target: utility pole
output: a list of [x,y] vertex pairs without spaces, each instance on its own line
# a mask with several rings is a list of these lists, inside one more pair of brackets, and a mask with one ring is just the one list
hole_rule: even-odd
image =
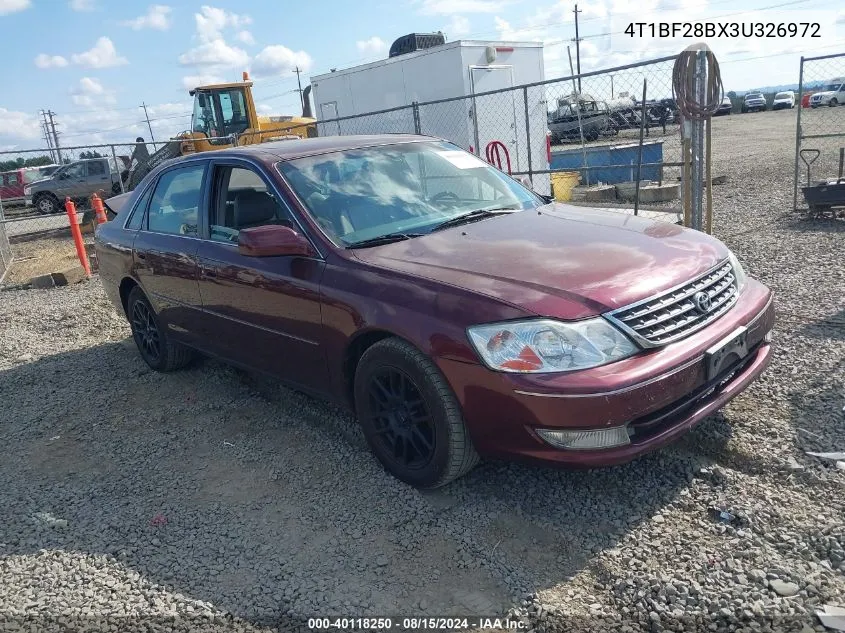
[[296,73],[298,86],[297,92],[299,93],[302,112],[305,106],[303,96],[303,90],[301,86],[300,76],[301,70],[296,66],[292,72]]
[[580,47],[581,38],[579,36],[578,14],[584,11],[579,11],[577,2],[574,7],[575,23],[575,37],[574,41],[576,45],[576,65],[578,77],[578,93],[581,94],[581,84]]
[[44,138],[47,144],[48,149],[50,154],[50,157],[53,162],[56,162],[53,145],[50,136],[49,127],[47,121],[46,113],[43,109],[39,112],[42,116],[42,129],[44,133]]
[[54,113],[49,109],[46,113],[48,117],[53,139],[57,157],[57,161],[60,165],[62,163],[62,159],[60,151],[60,146],[58,140],[58,135],[56,131],[56,127],[53,118]]
[[153,133],[145,102],[142,102],[142,107],[145,113],[146,122],[147,122],[152,144],[153,144],[154,150],[157,150]]

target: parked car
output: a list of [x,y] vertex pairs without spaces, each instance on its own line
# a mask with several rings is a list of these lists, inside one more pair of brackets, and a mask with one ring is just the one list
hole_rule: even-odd
[[745,95],[741,109],[743,113],[749,112],[764,111],[766,110],[767,106],[766,100],[762,93],[755,92],[753,93],[749,93]]
[[611,129],[610,122],[610,116],[604,102],[598,101],[588,95],[573,95],[559,99],[557,109],[549,114],[548,123],[551,134],[551,143],[556,144],[566,141],[580,141],[582,129],[585,140],[594,141]]
[[34,206],[40,213],[49,214],[62,211],[65,198],[69,197],[78,203],[86,202],[95,192],[103,196],[121,193],[121,177],[128,172],[128,157],[118,156],[119,165],[113,158],[106,157],[80,160],[61,166],[49,176],[28,185],[24,188],[25,206]]
[[837,78],[832,80],[819,91],[814,93],[810,99],[810,107],[815,108],[824,105],[831,106],[831,107],[845,103],[845,79],[841,78]]
[[794,91],[783,91],[775,94],[772,105],[772,110],[787,109],[791,109],[795,107],[796,99]]
[[772,292],[747,274],[724,243],[704,233],[660,221],[610,211],[564,205],[534,193],[489,164],[445,141],[420,136],[378,135],[292,140],[191,155],[157,166],[133,192],[106,201],[116,216],[96,229],[95,241],[103,287],[118,311],[127,317],[141,357],[155,371],[171,371],[188,364],[196,350],[274,376],[293,386],[353,409],[374,454],[391,474],[417,487],[437,487],[463,474],[484,457],[600,467],[625,462],[675,440],[746,388],[763,370],[771,358]]
[[715,114],[715,116],[730,115],[732,112],[733,105],[731,100],[729,97],[725,96],[722,101]]
[[28,184],[44,177],[46,172],[52,168],[58,168],[58,166],[47,165],[49,166],[29,167],[25,167],[0,173],[0,200],[4,206],[16,206],[25,204],[25,199],[24,188]]

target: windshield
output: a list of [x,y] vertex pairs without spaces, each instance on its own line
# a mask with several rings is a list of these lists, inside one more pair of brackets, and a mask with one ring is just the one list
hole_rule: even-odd
[[834,83],[824,86],[823,91],[828,91],[837,92],[841,90],[842,84],[840,83]]
[[786,99],[791,98],[792,94],[788,92],[780,92],[782,93],[778,93],[775,95],[775,99]]
[[347,246],[394,233],[426,234],[446,220],[480,209],[530,209],[545,204],[540,198],[509,177],[478,158],[447,142],[416,142],[361,149],[346,150],[279,163],[278,168],[314,218],[336,244]]
[[746,95],[746,99],[763,99],[762,94],[758,93],[753,93]]

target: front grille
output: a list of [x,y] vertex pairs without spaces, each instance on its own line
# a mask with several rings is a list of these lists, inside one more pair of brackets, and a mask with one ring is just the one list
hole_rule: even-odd
[[662,294],[612,312],[605,316],[631,334],[641,344],[648,347],[663,345],[681,339],[699,330],[723,315],[736,303],[738,296],[737,282],[731,264],[727,261],[697,279]]

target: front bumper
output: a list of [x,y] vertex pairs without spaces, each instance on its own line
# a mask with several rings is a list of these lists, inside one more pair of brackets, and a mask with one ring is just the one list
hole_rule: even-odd
[[[771,345],[763,339],[775,323],[771,291],[750,279],[738,302],[729,312],[709,326],[685,339],[658,349],[645,351],[631,358],[601,367],[569,374],[507,374],[492,372],[484,367],[441,361],[441,366],[459,398],[473,442],[481,456],[542,462],[584,467],[607,466],[626,462],[672,442],[740,393],[767,367],[771,357]],[[573,450],[556,448],[540,438],[535,429],[594,430],[625,426],[630,437],[630,444],[599,450]],[[748,355],[709,384],[706,379],[705,350],[741,325],[747,328]]]

